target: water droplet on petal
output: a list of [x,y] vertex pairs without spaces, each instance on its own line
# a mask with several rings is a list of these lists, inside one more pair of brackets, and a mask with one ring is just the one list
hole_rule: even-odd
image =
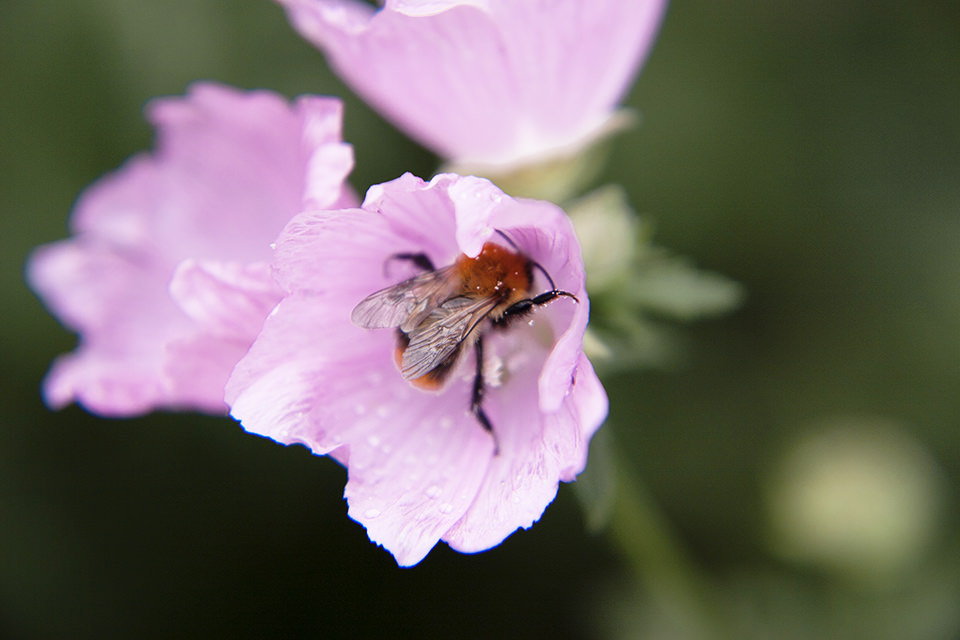
[[376,518],[381,515],[381,511],[377,509],[372,508],[368,509],[363,513],[366,518]]
[[429,498],[434,499],[438,497],[442,493],[442,489],[438,485],[433,485],[426,489],[425,493]]
[[449,503],[444,503],[440,505],[439,509],[441,513],[448,514],[452,512],[453,510],[453,505]]
[[381,440],[379,436],[375,435],[371,435],[367,437],[368,444],[372,447],[376,447],[380,445]]

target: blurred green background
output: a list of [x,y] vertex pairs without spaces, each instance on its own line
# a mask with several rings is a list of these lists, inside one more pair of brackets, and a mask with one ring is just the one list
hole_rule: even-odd
[[[740,310],[725,318],[683,327],[687,358],[674,370],[621,374],[607,379],[612,405],[609,433],[703,580],[728,638],[960,638],[960,525],[956,506],[960,475],[960,3],[930,0],[905,3],[687,0],[671,6],[658,42],[628,102],[642,112],[642,124],[617,141],[603,181],[624,183],[636,210],[656,221],[656,241],[744,284],[749,295]],[[329,74],[319,53],[295,36],[277,5],[265,0],[6,0],[0,7],[0,110],[2,427],[0,431],[0,637],[434,637],[684,638],[685,603],[651,599],[652,589],[636,589],[630,570],[606,536],[587,533],[572,488],[565,485],[538,525],[486,553],[466,557],[439,545],[416,569],[402,570],[345,515],[343,472],[334,462],[246,434],[230,420],[177,415],[105,421],[74,407],[52,414],[40,403],[39,382],[53,358],[76,344],[23,285],[22,266],[31,247],[63,237],[73,200],[84,187],[153,142],[141,108],[154,96],[181,94],[192,80],[211,79],[242,87],[340,95],[346,100],[345,138],[356,146],[357,167],[351,181],[360,190],[408,171],[427,177],[437,162],[374,115]],[[650,565],[646,584],[659,584],[656,566]]]

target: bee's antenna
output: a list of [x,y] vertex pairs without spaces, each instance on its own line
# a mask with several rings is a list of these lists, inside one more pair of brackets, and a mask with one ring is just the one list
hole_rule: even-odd
[[[552,278],[545,268],[538,262],[528,257],[531,264],[535,267],[545,276],[549,283],[551,290],[556,290],[556,286]],[[510,237],[506,235],[503,231],[496,229],[496,233],[506,240],[517,252],[524,253]]]
[[515,250],[522,253],[516,243],[500,229],[496,229],[495,232],[508,242]]
[[550,290],[556,290],[556,286],[552,278],[545,268],[537,262],[531,259],[530,261],[533,266],[540,270],[544,275],[547,279],[550,285]]

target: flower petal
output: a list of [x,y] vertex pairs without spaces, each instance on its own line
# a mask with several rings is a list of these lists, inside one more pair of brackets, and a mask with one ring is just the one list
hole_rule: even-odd
[[223,399],[224,388],[232,368],[246,352],[250,343],[250,338],[240,339],[200,333],[195,333],[186,337],[174,340],[165,345],[163,368],[164,378],[168,385],[164,402],[164,408],[179,410],[191,409],[213,414],[227,414],[228,408]]
[[258,333],[268,313],[280,301],[281,291],[274,281],[268,263],[262,262],[247,263],[186,259],[178,265],[172,276],[169,287],[170,295],[184,313],[197,324],[198,328],[215,335],[247,341]]
[[485,475],[493,449],[493,440],[468,411],[470,380],[458,380],[440,396],[422,393],[395,375],[375,388],[363,378],[345,379],[326,393],[325,413],[333,420],[352,417],[352,425],[340,433],[349,441],[349,478],[344,494],[349,504],[349,516],[365,526],[371,539],[389,549],[402,567],[418,563],[470,506]]
[[28,262],[27,281],[49,307],[55,310],[66,325],[82,333],[81,346],[75,354],[59,358],[43,383],[45,400],[52,408],[60,408],[75,399],[92,411],[113,416],[148,411],[165,398],[167,385],[157,374],[164,360],[164,344],[185,329],[185,322],[169,298],[153,295],[166,284],[149,263],[81,238],[51,244],[35,249]]
[[46,382],[46,396],[51,405],[60,406],[74,399],[103,415],[129,415],[161,407],[223,412],[223,381],[259,331],[265,316],[280,298],[280,291],[271,281],[268,264],[277,234],[304,205],[337,207],[354,204],[353,195],[343,182],[352,165],[352,150],[340,140],[341,102],[331,98],[303,97],[292,104],[269,91],[246,92],[200,82],[184,97],[159,99],[147,111],[157,128],[157,152],[138,156],[85,191],[71,216],[76,237],[38,249],[27,263],[28,282],[67,326],[80,332],[81,349],[73,356],[60,359]]
[[92,346],[81,345],[75,352],[57,358],[43,382],[43,398],[48,407],[56,409],[61,408],[75,401],[94,413],[109,417],[118,417],[150,411],[164,395],[165,390],[155,374],[153,361],[145,358],[132,367],[127,363],[131,352],[110,353]]
[[584,356],[585,367],[578,371],[577,382],[559,409],[551,413],[541,413],[536,402],[537,386],[535,377],[513,378],[497,392],[496,404],[488,404],[487,409],[498,428],[501,455],[494,457],[476,499],[462,519],[444,535],[443,539],[454,549],[465,552],[481,551],[497,545],[518,528],[528,528],[541,517],[545,508],[556,496],[559,480],[571,481],[586,465],[587,442],[606,416],[606,397],[591,367]]
[[188,258],[270,260],[270,246],[287,221],[306,205],[330,206],[341,194],[343,183],[352,166],[352,149],[339,140],[342,104],[334,98],[302,98],[291,106],[280,96],[263,90],[243,94],[227,87],[201,83],[193,87],[188,99],[166,98],[151,102],[147,113],[158,129],[158,162],[164,165],[167,193],[157,204],[158,214],[153,219],[153,231],[175,262]]
[[596,135],[605,126],[650,46],[666,4],[664,0],[555,0],[546,5],[541,0],[391,1],[378,11],[357,0],[279,0],[302,35],[325,51],[331,64],[351,87],[405,132],[443,156],[459,162],[508,163],[540,157]]

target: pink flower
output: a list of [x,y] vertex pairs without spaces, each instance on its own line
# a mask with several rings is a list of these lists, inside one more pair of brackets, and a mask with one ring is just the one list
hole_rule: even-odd
[[352,167],[352,149],[341,141],[341,103],[333,98],[301,97],[291,105],[279,96],[263,91],[246,93],[213,84],[197,84],[186,97],[156,100],[148,107],[148,117],[157,128],[157,152],[131,158],[120,170],[101,179],[80,196],[71,218],[72,238],[38,248],[28,262],[28,280],[33,288],[65,325],[81,335],[77,350],[58,359],[43,384],[47,404],[59,408],[74,400],[98,414],[123,416],[159,408],[187,408],[224,413],[223,389],[230,371],[250,345],[281,293],[270,274],[271,244],[288,221],[306,207],[351,206],[356,200],[343,181]]
[[361,0],[276,0],[285,6],[296,29],[325,52],[331,65],[354,90],[409,135],[447,159],[463,164],[520,164],[584,146],[611,128],[616,107],[650,48],[667,0],[387,0],[380,10]]
[[[248,430],[288,444],[302,443],[318,454],[330,454],[349,468],[345,491],[350,517],[364,525],[371,539],[387,548],[404,567],[419,562],[441,538],[458,551],[475,552],[495,546],[518,527],[529,527],[555,497],[559,481],[571,481],[585,466],[588,441],[608,413],[606,395],[581,347],[589,312],[579,246],[566,215],[551,203],[510,198],[484,179],[442,173],[427,183],[409,174],[370,189],[361,209],[305,212],[293,219],[278,239],[273,268],[285,294],[247,355],[239,362],[226,388],[233,415]],[[399,320],[381,319],[383,328],[365,328],[351,321],[353,311],[368,295],[423,272],[424,262],[396,256],[424,254],[438,269],[478,255],[488,242],[537,262],[528,295],[535,296],[551,289],[547,276],[579,301],[563,296],[538,307],[503,331],[482,320],[477,330],[484,343],[483,409],[494,431],[490,434],[470,410],[477,367],[471,339],[441,390],[425,390],[403,378],[397,362]],[[371,326],[371,314],[357,310],[358,324]]]

